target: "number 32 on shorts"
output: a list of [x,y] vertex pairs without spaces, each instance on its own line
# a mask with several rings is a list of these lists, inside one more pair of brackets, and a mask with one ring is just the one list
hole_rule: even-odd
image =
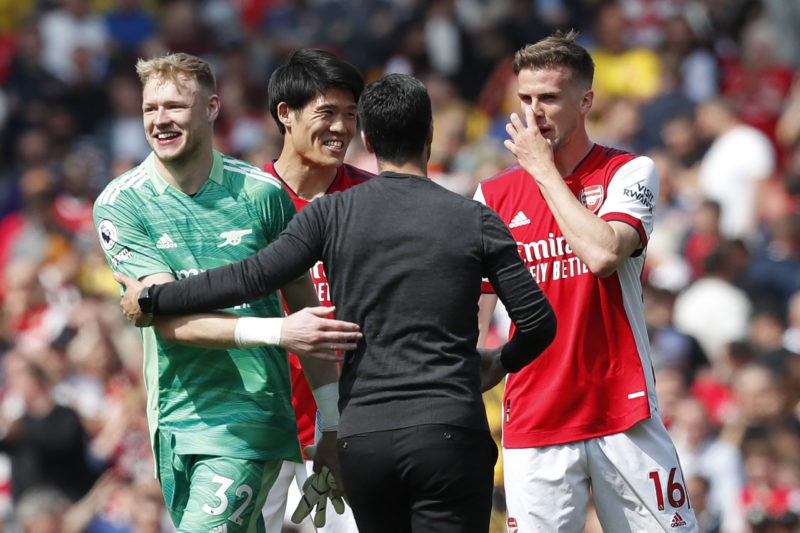
[[648,477],[652,481],[658,507],[661,511],[665,510],[665,496],[671,507],[676,508],[682,507],[686,504],[688,499],[686,490],[681,480],[676,479],[679,470],[673,466],[670,470],[666,484],[663,483],[659,471],[653,471],[649,472]]
[[[203,511],[213,516],[221,515],[228,508],[229,502],[226,492],[233,484],[235,480],[218,475],[215,475],[211,480],[220,486],[213,494],[219,501],[219,505],[213,507],[208,504],[203,504]],[[228,519],[236,524],[241,525],[243,521],[241,516],[251,502],[253,495],[253,490],[248,484],[242,484],[237,487],[235,494],[238,500],[244,499]]]

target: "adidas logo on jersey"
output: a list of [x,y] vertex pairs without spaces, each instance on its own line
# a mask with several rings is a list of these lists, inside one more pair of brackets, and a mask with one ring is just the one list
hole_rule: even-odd
[[688,524],[686,522],[681,516],[678,512],[676,512],[673,517],[671,523],[671,527],[673,528],[680,527],[684,527]]
[[509,228],[514,228],[525,225],[530,224],[530,221],[526,215],[520,210],[512,219],[509,224]]
[[212,528],[209,532],[210,533],[227,533],[228,529],[227,524],[223,524]]
[[156,244],[156,249],[166,249],[177,248],[177,245],[165,232],[158,240]]

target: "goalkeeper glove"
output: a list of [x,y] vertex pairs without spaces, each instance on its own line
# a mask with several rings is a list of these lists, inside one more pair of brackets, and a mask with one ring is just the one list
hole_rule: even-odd
[[300,501],[291,518],[292,522],[299,525],[312,511],[316,506],[316,511],[312,520],[315,527],[319,528],[324,526],[326,519],[326,513],[327,501],[331,490],[328,480],[333,480],[333,476],[327,467],[324,465],[319,473],[314,473],[307,479],[303,485],[303,493]]
[[[330,499],[335,511],[340,515],[344,513],[346,501],[343,496],[331,496],[338,487],[334,475],[327,466],[323,466],[319,473],[313,473],[305,482],[303,486],[303,493],[300,501],[291,518],[292,522],[299,524],[307,517],[316,505],[316,512],[312,520],[315,527],[320,528],[324,526],[326,519],[327,500]],[[305,446],[305,452],[308,457],[314,459],[316,452],[316,445]]]

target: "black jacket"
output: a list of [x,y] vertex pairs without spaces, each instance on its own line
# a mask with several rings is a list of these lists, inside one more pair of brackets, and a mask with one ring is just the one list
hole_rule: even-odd
[[175,314],[224,308],[263,296],[301,275],[321,258],[325,266],[337,319],[358,323],[364,336],[356,350],[345,355],[340,382],[340,436],[434,423],[488,429],[480,391],[477,310],[483,276],[489,279],[519,330],[501,356],[504,366],[513,372],[534,358],[553,340],[555,320],[551,307],[518,256],[516,244],[499,216],[486,206],[447,190],[424,177],[384,172],[359,186],[315,200],[292,220],[278,240],[244,261],[207,271],[197,276],[151,288],[155,314]]

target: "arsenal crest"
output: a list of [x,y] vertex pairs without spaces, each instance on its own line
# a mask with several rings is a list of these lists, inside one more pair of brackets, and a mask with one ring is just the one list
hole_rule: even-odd
[[596,213],[604,201],[604,189],[602,185],[593,185],[580,190],[579,199],[582,204],[593,213]]

